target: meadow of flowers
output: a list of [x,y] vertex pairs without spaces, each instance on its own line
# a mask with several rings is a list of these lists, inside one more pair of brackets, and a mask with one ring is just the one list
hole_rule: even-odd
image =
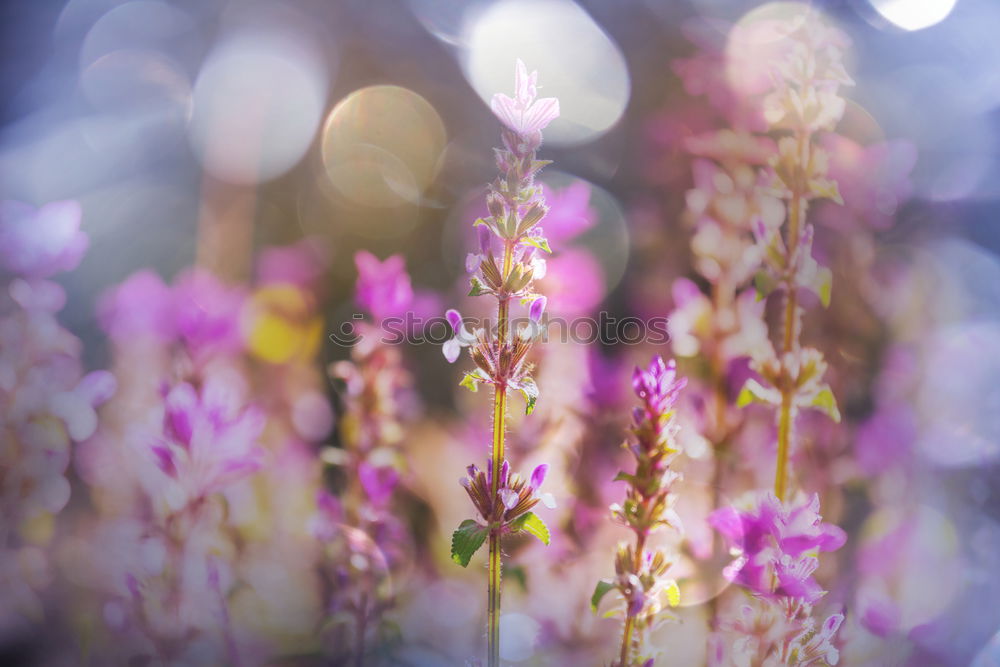
[[355,2],[74,0],[5,9],[10,42],[0,153],[0,665],[557,665],[750,667],[1000,665],[1000,239],[991,228],[1000,200],[998,8],[989,0],[866,0],[835,2],[501,0]]

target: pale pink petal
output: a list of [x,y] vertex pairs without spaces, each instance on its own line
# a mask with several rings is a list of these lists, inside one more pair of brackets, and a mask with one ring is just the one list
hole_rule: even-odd
[[457,359],[461,350],[461,346],[457,338],[452,338],[445,342],[442,347],[443,354],[449,363],[454,363]]
[[520,113],[515,100],[501,93],[496,93],[491,100],[491,108],[494,114],[509,128],[515,131],[519,131],[520,119]]
[[520,131],[525,134],[530,134],[542,130],[553,120],[559,116],[560,112],[558,98],[544,98],[536,101],[529,108],[525,110],[521,124]]
[[509,510],[513,508],[518,504],[519,495],[509,488],[504,488],[499,490],[499,494],[505,508]]

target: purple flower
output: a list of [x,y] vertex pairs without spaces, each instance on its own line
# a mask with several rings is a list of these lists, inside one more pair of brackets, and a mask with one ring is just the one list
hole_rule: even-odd
[[538,500],[549,509],[554,509],[556,505],[554,497],[551,493],[544,493],[540,492],[540,488],[546,476],[549,467],[548,464],[539,464],[533,471],[530,479],[529,486]]
[[358,476],[367,497],[373,507],[381,510],[387,506],[399,481],[399,473],[396,468],[390,465],[374,465],[366,461],[358,465]]
[[245,292],[240,287],[230,287],[223,283],[211,272],[196,268],[182,274],[175,282],[173,289],[173,315],[177,333],[195,355],[204,356],[237,352],[243,346],[243,336],[240,326],[240,316],[246,300]]
[[255,408],[242,405],[240,389],[226,378],[211,376],[199,392],[191,384],[181,383],[171,388],[165,397],[162,434],[151,443],[151,452],[160,470],[179,487],[182,496],[174,499],[183,504],[221,490],[227,486],[257,471],[262,465],[264,451],[257,443],[264,426],[264,415]]
[[[838,526],[822,522],[819,512],[819,497],[815,494],[803,503],[795,505],[782,503],[770,492],[760,497],[757,506],[746,512],[726,507],[715,511],[709,516],[709,523],[725,537],[732,548],[740,550],[744,556],[731,574],[734,579],[754,592],[767,596],[775,594],[798,598],[811,603],[823,593],[811,576],[816,566],[814,552],[838,550],[846,541],[846,534]],[[777,577],[778,589],[772,589]]]
[[509,473],[509,463],[505,460],[501,467],[498,489],[500,504],[494,505],[491,488],[492,482],[492,465],[488,464],[487,469],[483,471],[473,464],[467,467],[467,476],[460,479],[460,483],[468,494],[483,521],[488,525],[496,520],[506,525],[528,512],[540,502],[551,510],[557,505],[551,493],[543,493],[540,489],[548,469],[548,464],[541,464],[534,469],[528,482],[517,473]]
[[530,137],[537,134],[559,115],[559,101],[555,98],[547,98],[537,99],[537,71],[528,73],[524,63],[519,58],[516,63],[515,80],[515,98],[499,93],[495,94],[491,101],[491,108],[495,115],[509,128],[523,137]]
[[529,310],[529,317],[532,322],[539,323],[544,313],[545,307],[547,303],[547,298],[544,296],[539,296],[532,301]]
[[833,643],[834,638],[844,619],[844,615],[840,612],[828,616],[818,631],[812,633],[815,623],[810,617],[805,630],[796,640],[797,645],[792,649],[796,651],[799,665],[807,665],[816,664],[821,661],[828,665],[836,665],[839,661],[839,652]]
[[409,276],[406,272],[404,258],[400,255],[394,255],[381,262],[370,252],[360,251],[355,254],[355,264],[359,274],[356,289],[356,301],[378,320],[404,314],[413,302],[414,295]]
[[648,369],[634,368],[632,380],[632,387],[637,397],[645,404],[635,416],[637,423],[644,419],[648,418],[658,421],[661,416],[665,415],[671,411],[679,393],[687,384],[687,378],[677,378],[676,363],[673,359],[666,364],[662,357],[657,355],[653,359]]
[[49,203],[37,209],[30,205],[15,201],[0,201],[0,264],[10,272],[29,278],[44,278],[60,272],[69,271],[77,267],[89,244],[87,236],[80,230],[81,210],[79,202],[69,200]]
[[316,495],[316,503],[317,511],[310,519],[308,525],[309,532],[319,540],[324,542],[329,541],[335,536],[344,519],[344,513],[342,505],[338,498],[325,489],[320,489]]
[[455,336],[444,343],[442,350],[445,357],[449,363],[454,363],[460,354],[462,348],[472,345],[476,340],[475,335],[464,325],[461,314],[456,309],[449,309],[446,313],[446,318],[453,331]]

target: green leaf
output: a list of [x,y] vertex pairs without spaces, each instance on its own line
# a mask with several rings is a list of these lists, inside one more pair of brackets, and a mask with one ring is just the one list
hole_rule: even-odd
[[839,423],[842,419],[837,404],[836,399],[831,389],[827,386],[820,390],[813,399],[809,406],[819,409],[828,415],[834,422]]
[[619,471],[615,477],[614,477],[613,481],[625,481],[629,483],[634,485],[636,481],[635,475],[628,473],[624,471]]
[[529,173],[533,174],[536,173],[544,167],[552,163],[552,160],[533,160],[529,168]]
[[549,545],[550,539],[550,533],[544,521],[532,512],[527,512],[514,520],[510,525],[514,531],[523,531],[537,538],[546,545]]
[[809,188],[815,196],[822,198],[827,198],[840,205],[844,203],[838,188],[837,182],[830,179],[814,179],[809,182]]
[[490,221],[486,219],[482,218],[477,218],[473,224],[473,227],[480,226],[484,226],[491,227]]
[[828,308],[830,303],[832,288],[832,271],[826,267],[820,267],[817,272],[813,284],[813,289],[819,298],[824,308]]
[[767,396],[770,393],[774,393],[774,390],[770,390],[762,385],[754,379],[750,378],[745,383],[738,396],[736,401],[737,407],[742,408],[754,402],[769,404],[777,404],[781,399],[773,400]]
[[592,611],[596,613],[603,598],[607,593],[615,588],[614,582],[602,579],[598,581],[590,601]]
[[526,409],[525,414],[529,415],[533,412],[539,393],[537,385],[531,377],[526,377],[520,383],[519,390],[526,400]]
[[547,241],[544,237],[536,236],[527,236],[521,239],[521,243],[535,247],[547,253],[551,253],[552,252]]
[[488,292],[485,287],[477,277],[473,276],[471,279],[471,289],[467,296],[478,296]]
[[467,519],[460,524],[459,528],[454,531],[451,544],[451,556],[452,560],[463,567],[467,567],[473,554],[481,547],[487,536],[488,531],[486,527],[479,525],[475,520]]
[[479,368],[473,371],[465,373],[463,379],[459,385],[475,393],[478,391],[478,384],[486,380],[487,378],[483,376],[482,372]]
[[754,285],[756,292],[756,298],[758,301],[762,300],[772,293],[779,283],[770,272],[766,270],[761,270],[756,273],[754,277]]

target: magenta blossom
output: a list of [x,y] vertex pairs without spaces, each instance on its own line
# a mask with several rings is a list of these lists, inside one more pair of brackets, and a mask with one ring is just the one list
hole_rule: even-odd
[[656,355],[647,369],[636,367],[633,372],[632,383],[633,390],[638,398],[643,402],[643,406],[635,409],[634,414],[635,425],[639,426],[648,418],[654,427],[659,422],[665,421],[661,417],[671,411],[680,391],[687,385],[687,378],[677,378],[676,363],[672,360],[668,363],[664,362],[662,356]]
[[414,295],[409,276],[406,272],[404,258],[400,255],[392,255],[382,262],[368,251],[360,251],[355,254],[355,264],[359,273],[356,289],[356,301],[378,320],[404,314],[413,302]]
[[510,129],[527,139],[532,139],[552,121],[559,116],[559,101],[555,98],[547,98],[537,99],[537,72],[528,73],[524,63],[519,58],[516,63],[515,84],[515,99],[499,92],[491,99],[491,108],[496,116]]
[[193,353],[205,356],[220,353],[233,353],[243,346],[243,335],[239,324],[246,297],[243,289],[226,285],[211,272],[197,268],[186,272],[176,279],[173,289],[173,312],[177,333]]
[[389,505],[394,491],[400,479],[399,471],[391,465],[375,465],[367,461],[362,461],[358,467],[358,476],[362,486],[372,506],[378,509],[384,509]]
[[730,507],[717,510],[710,515],[709,523],[724,536],[732,548],[741,550],[742,556],[728,574],[736,581],[756,593],[766,596],[776,595],[797,598],[811,604],[824,593],[812,577],[817,565],[815,552],[838,550],[846,541],[846,534],[838,526],[822,522],[819,512],[819,498],[816,494],[801,504],[782,504],[772,492],[761,496],[756,507],[744,512]]
[[44,278],[60,272],[70,271],[77,267],[89,244],[87,236],[80,230],[81,208],[77,201],[62,201],[49,203],[37,209],[30,205],[15,201],[2,201],[0,205],[0,264],[10,272],[29,278]]
[[181,497],[173,496],[171,500],[180,501],[181,505],[218,491],[258,470],[262,466],[264,450],[257,443],[264,426],[264,416],[256,407],[243,406],[237,386],[220,377],[210,377],[199,392],[191,384],[181,383],[171,388],[165,397],[163,432],[151,442],[151,451],[164,474],[177,485]]

